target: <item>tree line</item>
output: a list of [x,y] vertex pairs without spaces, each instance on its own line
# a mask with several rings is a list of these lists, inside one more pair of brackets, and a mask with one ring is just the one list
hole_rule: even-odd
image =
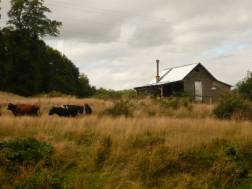
[[88,78],[83,74],[80,73],[78,68],[63,54],[47,45],[44,41],[42,37],[51,36],[57,37],[60,33],[61,22],[49,19],[47,16],[52,11],[45,6],[43,0],[11,0],[11,7],[8,13],[8,18],[9,18],[5,27],[0,29],[0,90],[14,93],[26,96],[36,95],[42,93],[47,93],[54,91],[81,97],[87,97],[91,95],[95,92],[95,87],[90,86]]

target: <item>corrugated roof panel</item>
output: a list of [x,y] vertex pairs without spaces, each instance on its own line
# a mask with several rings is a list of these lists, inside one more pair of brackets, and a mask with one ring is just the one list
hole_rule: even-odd
[[181,67],[174,68],[159,82],[165,83],[169,83],[183,80],[198,64],[194,64],[190,65]]
[[[196,64],[186,65],[186,66],[170,68],[165,70],[160,73],[161,79],[159,83],[158,84],[165,83],[170,83],[180,81],[184,79],[198,64],[198,63]],[[156,82],[156,79],[154,79],[148,84],[157,84]]]
[[[161,80],[162,78],[162,77],[166,75],[166,73],[170,70],[167,69],[160,72],[160,74]],[[150,84],[152,84],[156,83],[156,78],[155,78],[151,80],[152,81],[148,83]]]

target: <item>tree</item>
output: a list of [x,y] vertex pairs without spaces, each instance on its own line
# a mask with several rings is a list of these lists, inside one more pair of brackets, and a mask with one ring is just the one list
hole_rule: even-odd
[[8,13],[9,19],[8,24],[10,27],[28,34],[32,37],[35,38],[47,36],[58,36],[60,32],[59,33],[59,28],[62,24],[62,23],[55,20],[53,20],[49,19],[46,15],[48,13],[52,13],[50,9],[43,5],[44,4],[44,0],[11,0],[11,9]]
[[77,92],[79,97],[88,97],[94,95],[94,94],[96,90],[95,88],[90,86],[89,80],[87,76],[83,74],[80,74],[79,79],[79,87]]
[[248,76],[242,81],[238,83],[238,92],[243,96],[251,100],[252,100],[252,72],[248,72]]
[[54,91],[60,92],[66,94],[82,97],[86,97],[91,95],[94,93],[94,89],[90,85],[87,77],[79,73],[79,69],[64,55],[58,51],[46,45],[44,40],[31,38],[28,34],[24,36],[22,32],[5,30],[0,33],[0,90],[11,92],[26,96],[31,96],[43,93],[48,93]]

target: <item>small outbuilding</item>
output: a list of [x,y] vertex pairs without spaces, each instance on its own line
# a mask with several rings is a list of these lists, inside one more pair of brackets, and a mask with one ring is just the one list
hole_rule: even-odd
[[180,94],[185,94],[189,95],[195,99],[195,101],[206,102],[212,102],[218,100],[222,94],[230,90],[232,86],[228,84],[218,80],[200,63],[186,65],[178,67],[169,68],[164,70],[159,74],[159,60],[157,60],[157,73],[156,77],[152,81],[145,85],[134,88],[139,94],[143,93],[148,94],[154,96],[158,96],[165,97],[174,96]]

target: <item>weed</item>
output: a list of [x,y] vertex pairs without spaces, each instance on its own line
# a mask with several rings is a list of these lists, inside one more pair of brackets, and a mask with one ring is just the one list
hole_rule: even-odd
[[127,100],[121,100],[117,102],[116,102],[112,108],[109,108],[104,111],[104,114],[110,115],[114,117],[120,116],[131,117],[133,116],[132,108],[132,104]]
[[251,107],[249,103],[250,102],[248,102],[238,95],[236,94],[226,93],[221,99],[219,103],[215,108],[214,111],[215,116],[222,119],[227,119],[234,118],[234,117],[238,119],[251,119],[252,115]]
[[39,161],[44,160],[45,163],[49,163],[48,161],[52,152],[52,146],[44,142],[40,142],[35,139],[31,138],[26,138],[28,139],[18,139],[0,143],[0,155],[1,159],[5,159],[6,163],[5,164],[6,168],[10,171],[17,171],[20,166],[36,165]]
[[64,187],[64,181],[63,177],[58,175],[59,174],[52,174],[47,171],[42,172],[40,171],[34,173],[27,178],[22,181],[21,182],[16,184],[16,188],[19,189],[63,189]]

